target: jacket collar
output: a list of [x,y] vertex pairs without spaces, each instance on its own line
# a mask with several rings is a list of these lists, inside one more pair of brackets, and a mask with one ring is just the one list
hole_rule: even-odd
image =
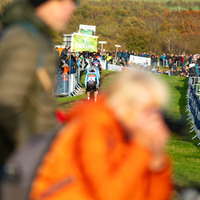
[[34,11],[34,7],[28,2],[21,2],[21,1],[12,4],[6,8],[2,16],[2,21],[3,27],[7,27],[20,22],[24,21],[32,24],[38,28],[38,30],[39,30],[45,34],[49,35],[53,32],[52,31],[45,23],[45,22],[35,15]]

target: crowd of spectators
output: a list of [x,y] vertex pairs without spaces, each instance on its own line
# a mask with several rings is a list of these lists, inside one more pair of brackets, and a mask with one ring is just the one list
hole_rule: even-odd
[[199,65],[200,67],[200,57],[198,54],[195,60],[193,60],[193,56],[192,54],[188,55],[180,55],[165,53],[160,56],[160,57],[153,53],[150,55],[151,54],[145,52],[141,53],[141,52],[137,54],[133,50],[131,53],[128,51],[123,51],[119,50],[117,53],[114,49],[112,54],[112,52],[111,51],[102,53],[102,59],[106,59],[109,63],[119,65],[123,67],[132,67],[134,63],[129,63],[129,59],[131,55],[147,58],[151,58],[151,63],[149,66],[148,62],[145,62],[139,66],[145,69],[154,73],[163,74],[171,76],[180,76],[187,77],[190,75],[195,76],[199,76],[198,67]]
[[56,49],[55,50],[59,58],[58,69],[58,74],[62,74],[65,70],[65,73],[72,74],[76,73],[77,68],[79,68],[79,67],[84,70],[86,70],[87,66],[91,64],[91,63],[95,57],[100,57],[101,55],[99,50],[97,53],[86,52],[82,52],[74,53],[76,52],[71,52],[71,47],[67,47],[63,50],[62,51],[60,55]]
[[[181,55],[171,54],[167,53],[167,54],[163,53],[159,58],[155,53],[149,54],[151,53],[141,52],[137,53],[133,51],[124,50],[120,50],[116,51],[117,50],[110,51],[102,50],[98,49],[98,52],[94,53],[88,52],[71,53],[70,47],[66,47],[59,56],[58,74],[66,73],[71,74],[76,73],[77,68],[81,68],[82,70],[86,70],[87,66],[92,62],[95,57],[100,58],[107,61],[107,69],[108,64],[112,64],[117,65],[124,67],[132,67],[134,63],[130,63],[129,60],[131,55],[136,56],[147,58],[151,58],[151,64],[147,63],[143,63],[142,67],[154,73],[164,74],[174,76],[189,76],[191,69],[196,66],[200,66],[200,58],[198,55],[196,58],[195,63],[194,63],[192,54],[188,55]],[[192,71],[197,71],[196,69]]]

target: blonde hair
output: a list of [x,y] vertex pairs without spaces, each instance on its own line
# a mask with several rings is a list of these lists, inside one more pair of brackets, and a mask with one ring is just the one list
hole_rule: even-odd
[[[166,104],[168,101],[168,93],[169,95],[168,89],[164,83],[160,80],[159,75],[155,75],[142,71],[138,69],[132,69],[132,70],[125,72],[119,73],[116,77],[114,81],[112,82],[107,90],[109,104],[113,105],[118,104],[122,102],[125,104],[133,106],[137,106],[138,103],[148,103],[162,108],[166,106]],[[118,109],[119,107],[115,108]]]

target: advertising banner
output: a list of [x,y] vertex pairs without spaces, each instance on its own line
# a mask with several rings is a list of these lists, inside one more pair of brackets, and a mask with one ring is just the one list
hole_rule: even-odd
[[89,35],[93,35],[94,37],[96,30],[96,26],[90,25],[86,25],[80,24],[79,27],[79,33]]
[[148,63],[149,67],[151,64],[151,58],[142,57],[136,56],[131,55],[130,58],[129,62],[131,63],[142,64],[149,62]]
[[117,65],[109,64],[108,65],[108,70],[115,71],[122,71],[122,67]]
[[98,38],[99,37],[93,36],[85,35],[77,33],[74,33],[72,36],[72,50],[70,51],[75,52],[87,51],[92,52],[97,52]]
[[79,32],[80,34],[89,35],[93,36],[94,34],[94,32],[90,30],[80,30]]

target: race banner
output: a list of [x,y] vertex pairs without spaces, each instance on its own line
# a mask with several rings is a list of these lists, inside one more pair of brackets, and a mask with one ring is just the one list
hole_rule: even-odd
[[72,36],[72,47],[71,51],[74,52],[88,51],[91,52],[97,52],[98,38],[97,36],[93,36],[85,35],[77,33],[74,33]]
[[131,63],[140,64],[146,64],[148,62],[149,67],[151,64],[151,58],[143,57],[135,56],[131,55],[130,58],[129,62]]
[[85,25],[81,24],[79,25],[79,29],[78,33],[89,35],[93,35],[94,36],[96,32],[96,26],[90,25]]
[[93,36],[94,34],[94,32],[90,30],[80,30],[79,32],[80,34],[89,35]]

